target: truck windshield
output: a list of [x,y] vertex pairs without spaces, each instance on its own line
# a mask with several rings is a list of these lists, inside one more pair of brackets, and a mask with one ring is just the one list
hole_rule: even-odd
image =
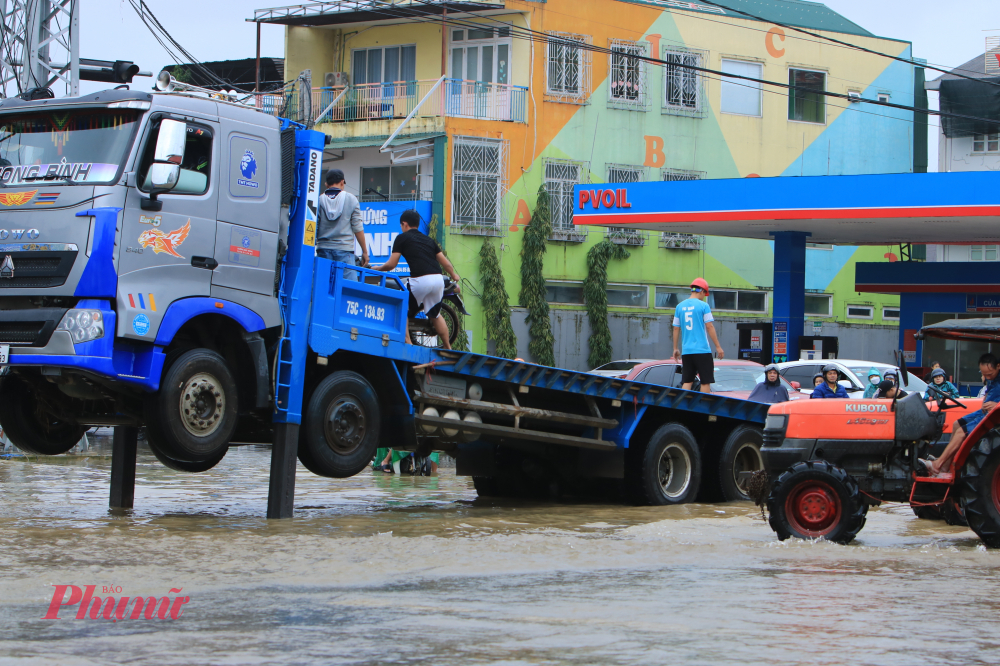
[[54,181],[87,184],[113,182],[133,140],[140,112],[127,109],[81,109],[74,110],[0,116],[0,186],[28,185]]

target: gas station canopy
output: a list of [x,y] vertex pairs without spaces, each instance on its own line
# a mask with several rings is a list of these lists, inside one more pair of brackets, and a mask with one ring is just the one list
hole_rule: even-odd
[[574,190],[574,224],[610,226],[680,233],[767,239],[776,231],[808,232],[810,242],[861,245],[911,243],[997,243],[1000,239],[1000,172],[969,172],[760,178],[577,185]]

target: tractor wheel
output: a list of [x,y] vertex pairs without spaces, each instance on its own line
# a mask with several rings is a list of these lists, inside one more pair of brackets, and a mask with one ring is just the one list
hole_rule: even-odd
[[58,420],[47,412],[37,397],[37,392],[16,376],[7,375],[0,384],[0,422],[6,435],[16,447],[26,453],[36,455],[60,455],[72,449],[80,440],[88,427]]
[[1000,548],[1000,434],[993,430],[975,445],[961,471],[957,489],[960,503],[969,526],[989,548]]
[[505,495],[502,491],[499,479],[493,477],[473,476],[473,483],[479,497],[504,497]]
[[626,485],[637,502],[650,505],[665,505],[678,504],[695,501],[701,481],[701,453],[696,441],[690,430],[681,424],[671,423],[662,426],[653,434],[641,455],[626,461]]
[[751,426],[741,426],[734,429],[727,439],[722,451],[719,469],[722,493],[725,501],[753,501],[748,493],[749,473],[765,469],[760,451],[763,441],[763,434],[759,428]]
[[145,402],[146,440],[172,460],[198,463],[203,463],[218,459],[225,455],[237,424],[238,412],[236,383],[223,357],[214,351],[202,348],[179,353],[163,374],[159,391],[148,395]]
[[197,473],[204,472],[216,466],[223,458],[228,450],[228,448],[216,456],[208,460],[200,462],[189,462],[174,460],[164,453],[154,444],[147,440],[150,449],[159,462],[169,469],[176,471],[191,473]]
[[821,538],[843,544],[850,543],[865,524],[868,505],[863,501],[857,484],[852,477],[840,468],[820,460],[798,463],[779,476],[773,487],[767,502],[770,525],[781,541],[791,537],[811,539]]
[[335,478],[351,477],[365,469],[374,458],[379,440],[381,417],[377,394],[369,382],[360,374],[350,371],[336,371],[321,381],[312,394],[304,415],[299,444],[299,459],[306,468],[317,475]]

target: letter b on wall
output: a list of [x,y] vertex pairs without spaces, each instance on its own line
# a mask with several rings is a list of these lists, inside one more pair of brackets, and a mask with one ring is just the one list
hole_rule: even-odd
[[644,136],[646,148],[644,166],[651,167],[663,167],[665,164],[665,156],[663,150],[664,142],[663,138],[656,136],[650,136]]

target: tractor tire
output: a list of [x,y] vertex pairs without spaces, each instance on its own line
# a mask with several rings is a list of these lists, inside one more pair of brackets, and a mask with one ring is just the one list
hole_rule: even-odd
[[23,381],[15,376],[7,375],[0,380],[0,423],[9,439],[17,448],[26,453],[36,455],[58,455],[66,453],[76,445],[89,427],[61,421],[47,414],[37,397],[37,392],[33,390]]
[[989,548],[1000,548],[1000,434],[993,430],[975,445],[961,471],[961,475],[957,481],[959,501],[969,526]]
[[195,473],[205,472],[214,467],[222,460],[228,450],[228,448],[216,457],[206,461],[196,462],[189,462],[174,460],[161,451],[156,445],[151,442],[147,441],[150,449],[159,462],[169,469],[180,472]]
[[913,513],[919,518],[929,520],[944,520],[948,525],[957,526],[968,526],[964,512],[953,499],[950,498],[943,503],[937,506],[911,506]]
[[763,443],[763,432],[756,426],[739,426],[733,430],[725,442],[722,452],[719,466],[720,484],[725,501],[753,501],[748,492],[749,478],[740,479],[740,472],[754,472],[765,469],[760,450]]
[[626,487],[638,503],[657,506],[686,503],[694,501],[697,496],[701,481],[701,453],[696,441],[690,430],[681,424],[671,423],[662,426],[654,432],[644,450],[626,463]]
[[791,537],[807,539],[824,539],[845,545],[853,540],[865,524],[868,506],[862,499],[857,483],[845,470],[820,460],[797,463],[778,477],[773,486],[767,504],[770,525],[781,541]]
[[170,459],[181,462],[202,463],[221,459],[227,450],[238,421],[237,387],[234,378],[222,356],[212,350],[201,348],[179,353],[163,374],[159,391],[147,396],[144,407],[147,441]]
[[337,371],[324,378],[313,392],[304,415],[299,444],[299,461],[314,474],[326,477],[343,478],[354,476],[366,468],[375,456],[380,434],[381,414],[377,394],[369,382],[361,375],[352,371]]
[[506,496],[501,489],[501,485],[498,479],[493,477],[473,476],[473,484],[479,497],[490,497],[497,498]]

